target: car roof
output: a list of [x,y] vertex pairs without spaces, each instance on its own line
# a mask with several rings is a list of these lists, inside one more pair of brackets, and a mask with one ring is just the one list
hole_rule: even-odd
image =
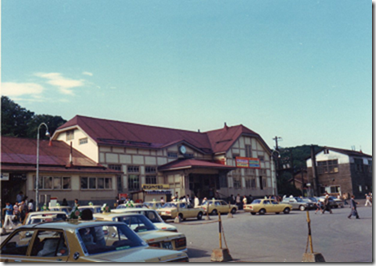
[[33,216],[37,215],[50,214],[66,214],[66,212],[64,211],[38,211],[36,212],[31,212],[28,214]]
[[126,208],[113,209],[110,211],[115,210],[120,210],[125,212],[128,211],[130,212],[135,211],[148,211],[146,210],[150,211],[154,209],[150,209],[146,207],[139,208],[129,207],[128,207]]
[[127,216],[143,216],[142,214],[136,213],[129,213],[125,212],[123,213],[101,213],[93,214],[95,218],[96,217],[110,217]]
[[40,223],[36,224],[24,225],[18,228],[32,228],[61,229],[67,229],[74,230],[78,228],[88,227],[92,226],[105,225],[112,224],[115,222],[103,221],[93,221],[75,220],[72,220],[68,221],[60,221],[48,223]]

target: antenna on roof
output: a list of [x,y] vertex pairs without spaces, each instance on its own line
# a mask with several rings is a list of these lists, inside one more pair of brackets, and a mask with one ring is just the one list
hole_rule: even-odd
[[224,128],[228,129],[230,127],[228,127],[226,122],[224,122]]

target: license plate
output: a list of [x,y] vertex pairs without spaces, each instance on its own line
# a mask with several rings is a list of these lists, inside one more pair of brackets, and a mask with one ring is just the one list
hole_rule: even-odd
[[161,215],[165,215],[166,213],[165,212],[161,212]]
[[163,248],[168,249],[173,249],[172,244],[171,242],[163,242],[162,245]]

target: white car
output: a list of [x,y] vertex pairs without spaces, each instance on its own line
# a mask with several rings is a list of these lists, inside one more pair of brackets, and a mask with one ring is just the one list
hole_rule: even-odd
[[178,231],[176,227],[165,222],[160,216],[156,210],[150,209],[145,207],[143,208],[132,208],[112,209],[111,212],[114,213],[127,213],[129,212],[134,213],[138,213],[142,214],[148,218],[159,230],[163,230],[172,232],[176,232]]

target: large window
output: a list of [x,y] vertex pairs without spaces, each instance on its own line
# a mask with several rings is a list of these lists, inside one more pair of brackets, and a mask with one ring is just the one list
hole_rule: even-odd
[[81,189],[86,190],[86,189],[95,190],[107,190],[112,189],[112,178],[94,177],[81,177],[80,182],[81,180]]
[[338,173],[338,161],[336,158],[335,160],[319,161],[317,162],[318,170],[319,174],[330,173]]
[[128,166],[128,189],[131,191],[136,191],[140,189],[140,184],[139,167],[137,166]]
[[147,166],[145,167],[146,179],[146,184],[157,184],[156,169],[156,167],[152,166]]
[[234,177],[233,180],[233,187],[236,189],[240,189],[241,187],[241,181],[240,177]]
[[251,145],[245,145],[245,151],[246,157],[250,158],[251,156],[252,158],[252,149]]
[[[42,189],[49,190],[67,190],[71,189],[71,178],[69,177],[61,177],[43,176],[39,176],[39,184],[38,188],[44,190]],[[36,177],[34,177],[34,186],[35,188],[36,181]]]
[[75,139],[74,138],[74,130],[70,130],[66,132],[66,139],[67,141]]
[[355,167],[356,171],[361,172],[363,172],[363,160],[361,159],[354,159]]

